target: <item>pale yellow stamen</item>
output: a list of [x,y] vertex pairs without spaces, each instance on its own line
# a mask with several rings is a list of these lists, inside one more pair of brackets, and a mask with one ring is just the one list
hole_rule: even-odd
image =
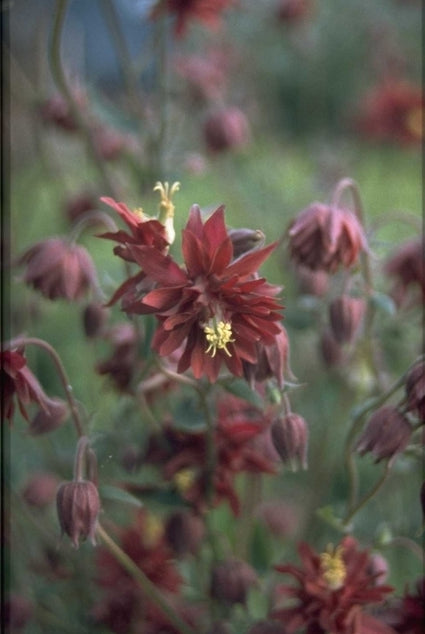
[[212,326],[204,326],[204,332],[208,343],[208,347],[205,352],[213,357],[214,357],[218,349],[223,350],[230,358],[231,354],[227,348],[227,345],[235,341],[232,337],[232,331],[230,322],[219,321],[218,324],[214,321]]
[[159,191],[161,200],[160,199],[158,220],[163,224],[166,230],[167,238],[169,244],[173,244],[175,237],[175,233],[173,223],[174,213],[175,207],[172,201],[173,196],[180,188],[180,182],[174,182],[170,187],[168,182],[162,183],[158,181],[155,185],[153,191]]
[[133,212],[137,217],[138,219],[142,221],[145,220],[145,216],[143,208],[139,207],[133,210]]
[[178,491],[183,494],[191,487],[196,477],[196,473],[194,469],[190,468],[184,468],[179,471],[174,475],[173,480],[175,484]]
[[346,567],[342,558],[343,548],[339,545],[335,550],[332,546],[328,546],[326,551],[320,555],[322,574],[323,578],[331,590],[336,590],[342,587],[344,583],[346,575]]

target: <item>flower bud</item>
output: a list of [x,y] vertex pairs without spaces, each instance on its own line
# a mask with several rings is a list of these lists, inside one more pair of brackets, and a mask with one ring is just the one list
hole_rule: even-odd
[[211,152],[222,152],[231,149],[241,148],[239,147],[246,145],[249,140],[250,134],[249,123],[242,111],[235,107],[226,107],[211,112],[206,118],[203,131],[206,144],[208,148]]
[[237,229],[232,229],[228,230],[228,234],[233,246],[233,257],[236,258],[245,253],[255,248],[263,245],[265,240],[265,234],[259,229],[255,230],[242,228]]
[[177,511],[168,517],[165,528],[166,539],[169,544],[177,556],[181,556],[190,553],[196,553],[199,547],[205,533],[205,527],[202,519],[198,516],[191,512]]
[[419,362],[410,369],[406,379],[405,389],[407,400],[407,411],[412,411],[417,413],[421,421],[425,423],[425,366],[423,362]]
[[365,303],[363,299],[351,297],[348,295],[342,295],[331,302],[329,309],[330,322],[331,330],[336,341],[340,344],[353,341],[359,329],[365,310]]
[[284,463],[289,463],[292,469],[294,469],[298,462],[303,469],[307,468],[307,459],[308,429],[307,424],[303,417],[294,413],[290,413],[285,416],[277,418],[273,421],[271,428],[272,440],[276,450]]
[[357,442],[356,447],[357,451],[362,455],[368,452],[372,453],[377,462],[385,458],[391,458],[398,453],[402,452],[406,448],[412,432],[412,428],[407,418],[393,406],[385,406],[378,409],[371,417]]
[[62,533],[66,533],[71,539],[74,546],[78,548],[80,538],[84,540],[88,537],[95,546],[95,534],[97,523],[97,519],[100,508],[100,502],[97,489],[93,482],[81,480],[64,483],[59,487],[57,494],[57,511]]
[[244,603],[246,600],[249,588],[257,582],[257,576],[254,570],[250,565],[243,561],[235,559],[228,559],[230,560],[220,562],[215,565],[212,571],[211,588],[211,593],[212,597],[227,604]]
[[107,317],[108,311],[104,308],[99,303],[91,302],[84,308],[83,315],[83,325],[85,334],[87,338],[95,338],[101,335]]
[[325,330],[322,334],[319,344],[320,352],[325,365],[329,368],[332,368],[341,365],[344,356],[342,349],[340,345],[336,340],[333,334],[330,330]]
[[262,620],[253,625],[248,631],[247,634],[285,634],[286,630],[282,623],[276,621],[266,620]]
[[22,496],[27,504],[34,507],[43,508],[47,506],[55,500],[58,484],[57,478],[53,474],[47,473],[34,473],[25,486],[22,492]]
[[84,190],[68,198],[64,203],[64,208],[65,214],[69,222],[73,223],[79,220],[82,215],[97,208],[98,206],[97,198],[93,192],[86,190]]
[[47,399],[44,407],[39,410],[29,424],[29,433],[34,436],[44,434],[53,431],[64,423],[68,417],[69,413],[69,409],[66,403],[59,399]]
[[303,266],[296,266],[295,272],[300,292],[318,297],[322,297],[327,293],[329,285],[329,274],[322,270],[312,270]]

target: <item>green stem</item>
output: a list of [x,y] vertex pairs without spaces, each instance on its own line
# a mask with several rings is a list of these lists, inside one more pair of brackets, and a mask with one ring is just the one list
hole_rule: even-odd
[[49,49],[49,58],[52,75],[58,89],[66,101],[70,112],[77,124],[85,140],[88,153],[97,169],[105,191],[110,193],[115,196],[114,189],[107,174],[104,164],[96,149],[89,126],[86,123],[80,112],[79,108],[68,85],[61,58],[61,43],[64,24],[67,10],[68,0],[57,0],[52,32]]
[[196,634],[190,626],[186,624],[169,604],[161,593],[145,574],[123,550],[118,545],[99,524],[97,528],[97,533],[100,538],[109,551],[138,584],[147,598],[156,604],[174,627],[182,634]]
[[76,482],[81,482],[84,478],[85,464],[86,452],[88,448],[89,444],[89,440],[87,436],[82,436],[79,440],[77,446],[74,463],[73,478]]
[[47,351],[56,366],[60,380],[63,386],[73,419],[77,434],[80,437],[84,435],[82,422],[81,421],[78,406],[73,394],[72,387],[70,383],[64,366],[59,356],[53,347],[45,341],[41,339],[33,337],[18,337],[10,342],[10,346],[11,348],[29,345],[35,345]]
[[384,472],[380,479],[378,480],[372,488],[347,514],[342,523],[344,527],[347,527],[353,517],[370,501],[386,481],[391,469],[393,462],[394,461],[390,460],[386,463]]

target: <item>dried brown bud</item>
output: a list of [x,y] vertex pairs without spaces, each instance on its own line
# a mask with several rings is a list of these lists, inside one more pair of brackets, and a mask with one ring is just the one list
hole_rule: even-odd
[[365,311],[366,305],[364,299],[352,297],[348,295],[343,295],[334,299],[331,303],[329,309],[330,322],[331,330],[337,343],[343,343],[353,341],[357,334]]
[[95,338],[101,335],[109,312],[99,303],[91,302],[84,308],[83,315],[83,323],[85,335],[89,338]]
[[34,507],[43,508],[52,503],[55,499],[58,486],[58,478],[54,475],[46,472],[33,474],[25,486],[22,492],[22,496],[27,504]]
[[377,410],[370,418],[356,445],[357,451],[362,455],[368,452],[372,453],[377,462],[386,458],[391,458],[405,449],[409,441],[412,432],[412,428],[407,418],[393,406],[384,406]]
[[275,621],[267,620],[263,620],[253,625],[248,631],[247,634],[285,634],[286,630],[283,624],[279,622]]
[[250,136],[250,132],[248,120],[242,111],[235,107],[224,107],[209,113],[204,123],[204,136],[207,147],[212,152],[222,152],[227,150],[240,148],[248,143]]
[[253,568],[244,561],[233,559],[220,562],[215,565],[212,571],[211,586],[211,596],[227,604],[244,603],[246,600],[249,588],[257,582],[257,576]]
[[228,234],[233,246],[233,257],[236,258],[245,253],[255,248],[260,247],[264,244],[265,236],[261,230],[256,230],[241,228],[237,229],[229,229]]
[[348,209],[327,205],[315,202],[300,213],[290,226],[288,230],[290,255],[295,264],[314,270],[322,270],[332,274],[340,267],[347,269],[357,263],[360,252],[367,249],[366,238],[362,227],[355,214]]
[[39,410],[29,424],[29,433],[34,436],[48,433],[58,428],[67,420],[69,413],[69,409],[67,405],[64,401],[55,398],[53,399],[48,398],[45,403],[44,407]]
[[168,517],[165,528],[166,539],[169,544],[177,556],[182,556],[188,553],[196,554],[205,533],[205,526],[203,520],[197,515],[189,511],[176,511]]
[[292,469],[295,469],[298,464],[303,468],[307,468],[308,427],[304,418],[292,412],[282,417],[276,418],[273,422],[271,428],[272,439],[276,450],[284,463],[289,463]]
[[59,488],[57,494],[57,511],[62,533],[66,533],[71,539],[74,546],[78,548],[80,538],[84,540],[88,537],[94,545],[98,514],[100,509],[100,502],[98,492],[96,487],[91,481],[71,481],[73,482],[63,483]]
[[425,366],[423,362],[418,362],[410,370],[406,379],[405,388],[407,400],[407,411],[411,411],[416,412],[422,422],[425,422]]

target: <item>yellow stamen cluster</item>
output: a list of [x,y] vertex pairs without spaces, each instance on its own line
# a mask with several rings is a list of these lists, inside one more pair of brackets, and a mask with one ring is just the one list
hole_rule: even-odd
[[204,326],[204,332],[208,343],[208,347],[205,352],[213,357],[214,357],[218,349],[223,350],[230,358],[231,354],[227,348],[227,345],[235,341],[232,337],[231,322],[220,321],[217,323],[214,322],[212,326]]
[[335,550],[332,546],[328,546],[326,551],[320,555],[322,574],[323,578],[331,590],[336,590],[342,587],[344,583],[346,575],[346,567],[342,558],[343,548],[339,545]]
[[159,212],[158,219],[164,226],[169,244],[173,244],[175,237],[175,232],[173,224],[174,213],[175,207],[172,201],[173,196],[180,188],[180,182],[174,182],[170,187],[168,182],[162,183],[158,181],[155,185],[153,191],[159,191],[161,199],[159,206]]
[[150,547],[156,544],[162,536],[164,528],[162,523],[160,519],[155,515],[150,514],[146,516],[143,527],[144,527],[144,530],[142,538],[143,542],[146,547]]
[[194,469],[190,468],[184,468],[179,471],[174,475],[173,480],[175,484],[178,491],[183,494],[191,487],[196,477],[196,473]]

